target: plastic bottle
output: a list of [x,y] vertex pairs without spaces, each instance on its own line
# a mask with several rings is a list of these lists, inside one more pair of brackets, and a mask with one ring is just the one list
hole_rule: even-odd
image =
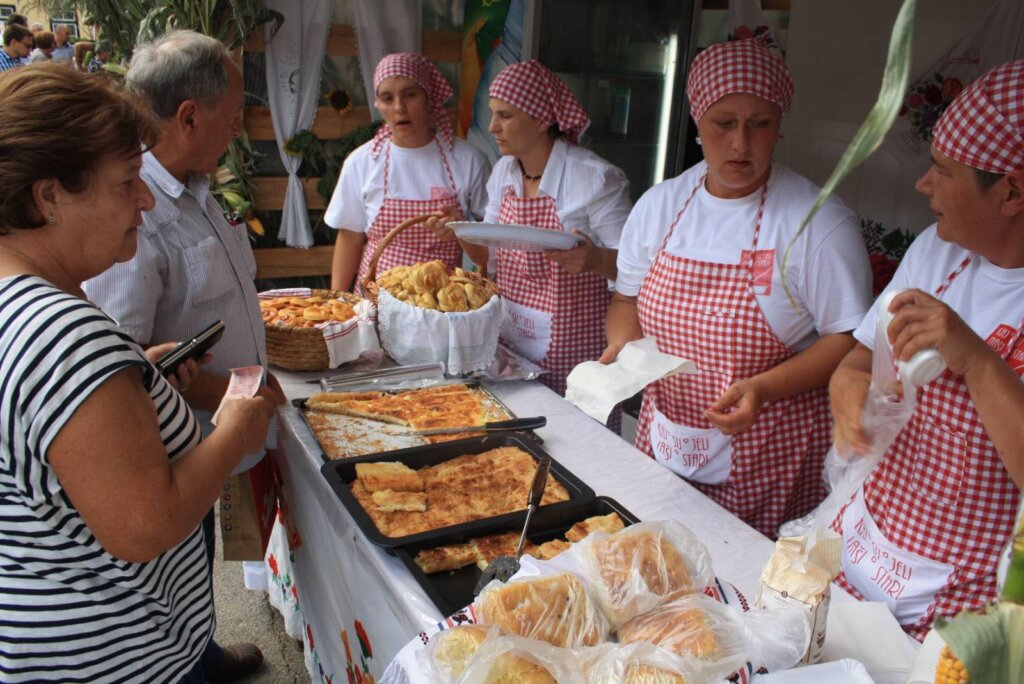
[[[947,366],[940,353],[935,349],[925,349],[919,351],[908,361],[897,360],[896,364],[901,377],[914,386],[919,387],[927,384],[935,379],[944,372]],[[880,299],[877,305],[877,316],[884,329],[887,330],[894,314],[889,311],[889,307],[894,298],[906,290],[892,290]],[[889,345],[888,334],[885,339]]]

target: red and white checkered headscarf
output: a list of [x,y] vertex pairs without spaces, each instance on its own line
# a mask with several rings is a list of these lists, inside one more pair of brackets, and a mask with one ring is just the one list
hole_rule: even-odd
[[550,125],[556,124],[561,132],[575,144],[590,124],[589,117],[566,84],[552,71],[535,59],[508,65],[495,77],[489,88],[489,96],[505,102]]
[[998,65],[976,80],[958,95],[945,111],[934,129],[933,146],[944,155],[970,167],[991,173],[1003,174],[1024,168],[1024,59]]
[[[375,91],[386,78],[396,76],[410,78],[423,88],[426,94],[429,108],[437,127],[437,131],[449,150],[453,147],[454,134],[451,123],[443,106],[446,101],[453,96],[453,89],[434,64],[420,54],[412,53],[394,53],[384,57],[378,64],[374,73],[373,82]],[[392,137],[392,131],[385,123],[377,131],[371,150],[371,157],[376,158],[386,141]]]
[[709,107],[724,96],[735,93],[753,94],[778,105],[783,114],[790,110],[794,87],[789,69],[779,55],[768,48],[760,40],[751,38],[712,45],[697,55],[691,66],[687,87],[687,94],[692,118],[698,123]]

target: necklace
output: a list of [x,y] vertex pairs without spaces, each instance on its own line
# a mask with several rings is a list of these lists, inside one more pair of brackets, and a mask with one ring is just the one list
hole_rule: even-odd
[[36,260],[20,251],[0,244],[0,249],[16,256],[27,262],[40,272],[38,274],[42,276],[52,284],[59,287],[57,279],[53,277],[53,275]]
[[536,181],[541,179],[543,174],[531,175],[527,174],[521,160],[517,160],[522,174],[525,180]]

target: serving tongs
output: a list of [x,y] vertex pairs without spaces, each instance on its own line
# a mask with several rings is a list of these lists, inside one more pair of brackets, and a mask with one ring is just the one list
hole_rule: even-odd
[[520,568],[520,559],[526,540],[528,531],[532,516],[539,506],[544,492],[552,460],[550,456],[545,455],[539,463],[529,493],[526,517],[516,551],[515,556],[501,556],[494,559],[482,573],[473,592],[478,595],[488,583],[495,579],[506,583]]
[[316,380],[308,380],[308,384],[319,384],[324,392],[336,392],[345,391],[365,385],[370,387],[391,385],[414,380],[434,379],[443,380],[446,368],[443,362],[399,366],[360,372],[348,372],[326,376]]

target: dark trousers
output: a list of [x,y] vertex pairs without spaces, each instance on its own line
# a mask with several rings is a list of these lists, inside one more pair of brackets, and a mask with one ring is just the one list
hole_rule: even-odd
[[[211,585],[211,597],[212,595],[213,568],[215,553],[215,515],[212,508],[204,518],[202,524],[204,534]],[[211,637],[200,658],[200,665],[204,668],[220,663],[223,659],[224,655],[222,648]],[[206,682],[205,678],[196,682]],[[191,680],[186,684],[192,684]]]

